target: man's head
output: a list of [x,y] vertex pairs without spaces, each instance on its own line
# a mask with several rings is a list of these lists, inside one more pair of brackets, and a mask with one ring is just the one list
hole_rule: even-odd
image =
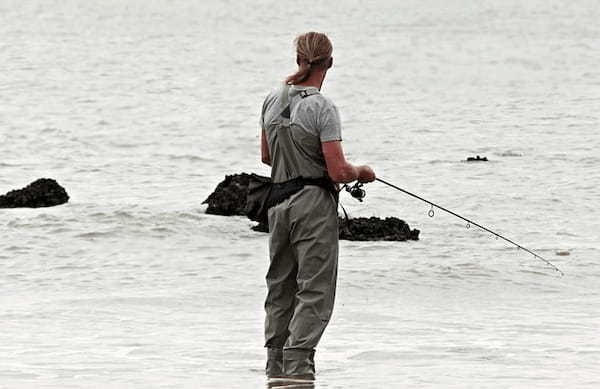
[[298,84],[304,82],[315,72],[324,73],[331,67],[333,62],[332,56],[332,45],[329,39],[325,34],[316,32],[308,32],[297,37],[294,42],[296,47],[296,61],[299,67],[298,71],[286,79],[286,84]]

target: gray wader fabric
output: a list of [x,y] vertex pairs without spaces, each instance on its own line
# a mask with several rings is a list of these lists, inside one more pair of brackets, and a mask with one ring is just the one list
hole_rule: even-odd
[[[268,292],[265,304],[265,345],[268,349],[266,374],[270,376],[315,376],[314,351],[331,317],[335,295],[338,259],[338,227],[337,204],[332,194],[325,189],[317,186],[305,186],[302,190],[269,210],[270,250],[270,265],[266,278]],[[278,151],[272,154],[273,167],[272,178],[276,183],[300,176],[307,177],[321,177],[326,168],[314,159],[305,164],[303,158],[310,158],[310,154],[321,152],[319,139],[300,128],[296,129],[283,117],[280,122],[267,127],[270,151]]]
[[[289,88],[284,88],[281,98],[284,109],[279,116],[265,126],[265,130],[272,163],[271,178],[273,183],[281,183],[298,177],[311,178],[319,178],[328,175],[325,160],[321,148],[321,142],[318,136],[312,134],[289,119],[291,108],[288,104],[288,99]],[[302,99],[311,97],[312,93],[304,93]]]

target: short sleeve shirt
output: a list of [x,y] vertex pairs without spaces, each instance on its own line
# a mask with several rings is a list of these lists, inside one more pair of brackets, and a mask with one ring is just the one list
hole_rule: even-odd
[[[291,122],[298,125],[306,131],[318,137],[322,142],[335,141],[341,141],[341,122],[339,112],[337,108],[330,99],[319,93],[316,93],[303,98],[300,94],[301,91],[312,89],[319,91],[314,87],[307,87],[292,85],[289,91],[289,101],[291,109],[290,116]],[[264,101],[260,121],[261,129],[266,129],[266,124],[275,119],[279,116],[285,107],[282,106],[281,97],[282,88],[279,88],[268,95]]]

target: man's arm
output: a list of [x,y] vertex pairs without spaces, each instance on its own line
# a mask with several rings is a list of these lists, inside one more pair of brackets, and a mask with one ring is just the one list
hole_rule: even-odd
[[365,165],[361,166],[355,166],[346,161],[342,148],[341,141],[329,141],[321,143],[323,152],[325,159],[329,176],[335,183],[348,183],[357,180],[360,182],[371,182],[375,180],[375,175],[371,168]]

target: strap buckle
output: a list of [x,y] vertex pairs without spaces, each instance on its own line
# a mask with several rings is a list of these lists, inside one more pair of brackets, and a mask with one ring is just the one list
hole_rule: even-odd
[[305,98],[315,94],[319,93],[319,91],[315,89],[306,89],[300,91],[299,94],[302,97],[300,98]]

